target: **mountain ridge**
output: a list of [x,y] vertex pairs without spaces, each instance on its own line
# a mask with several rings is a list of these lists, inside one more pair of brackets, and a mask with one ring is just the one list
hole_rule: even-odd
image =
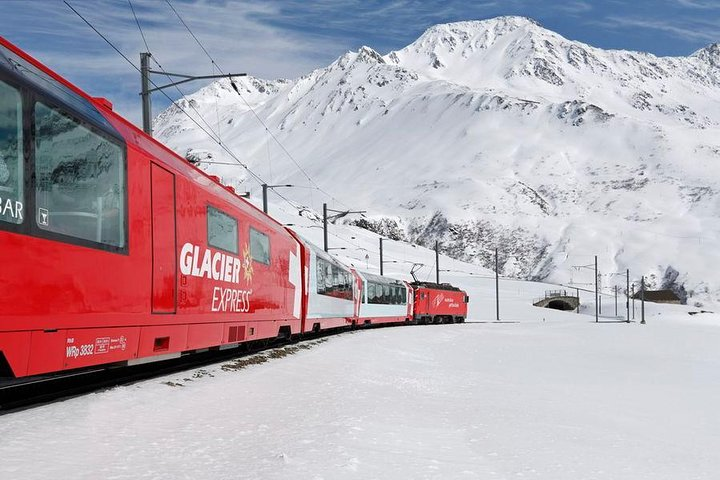
[[[242,100],[223,79],[180,101],[193,104],[206,118],[216,118],[225,143],[241,154],[248,165],[273,182],[296,183],[305,181],[249,111],[249,104],[309,174],[333,194],[374,212],[378,227],[404,232],[405,238],[427,244],[439,239],[456,258],[491,266],[485,242],[505,245],[501,264],[506,274],[565,282],[576,277],[572,258],[600,249],[603,271],[639,270],[660,286],[669,267],[678,272],[674,281],[701,302],[720,299],[720,275],[709,267],[708,258],[720,263],[720,254],[694,252],[689,248],[720,238],[720,145],[719,44],[711,44],[686,57],[656,57],[647,53],[616,50],[607,51],[569,40],[524,17],[505,17],[432,26],[408,47],[383,55],[365,46],[297,79],[272,82],[250,78],[240,81]],[[157,135],[182,155],[222,157],[220,149],[198,133],[180,111],[171,107],[156,119]],[[245,177],[228,167],[210,165],[205,167],[240,184]],[[287,192],[298,203],[318,210],[317,200],[306,192]]]

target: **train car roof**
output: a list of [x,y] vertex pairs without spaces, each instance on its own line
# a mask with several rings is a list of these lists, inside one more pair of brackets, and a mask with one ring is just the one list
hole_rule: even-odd
[[461,289],[450,284],[446,283],[422,282],[411,282],[410,285],[417,288],[425,288],[442,290],[451,291],[462,291]]
[[406,283],[402,280],[390,277],[382,276],[367,272],[356,270],[359,275],[363,278],[374,283],[393,285],[403,285]]

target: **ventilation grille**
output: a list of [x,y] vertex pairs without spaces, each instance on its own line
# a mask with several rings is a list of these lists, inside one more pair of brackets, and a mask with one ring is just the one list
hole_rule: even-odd
[[233,327],[229,327],[228,343],[229,342],[234,342],[238,341],[238,333],[239,327],[235,326],[231,326]]
[[229,326],[228,331],[228,338],[227,343],[239,342],[245,340],[245,326]]

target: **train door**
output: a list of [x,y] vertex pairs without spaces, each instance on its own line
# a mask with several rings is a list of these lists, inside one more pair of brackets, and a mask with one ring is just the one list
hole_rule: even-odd
[[176,313],[176,259],[175,178],[173,174],[155,164],[151,164],[152,230],[152,262],[153,266],[152,293],[152,313],[163,314]]

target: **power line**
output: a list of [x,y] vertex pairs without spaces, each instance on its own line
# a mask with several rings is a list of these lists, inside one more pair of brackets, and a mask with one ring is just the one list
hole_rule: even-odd
[[[150,48],[138,18],[131,0],[128,0],[129,5],[138,28],[147,52],[150,53]],[[204,118],[191,102],[188,102],[188,104],[203,122],[207,126],[217,139],[213,138],[213,140],[219,143],[221,140],[219,133],[215,132],[210,124]],[[172,83],[173,81],[170,76],[165,70],[157,59],[152,54],[150,57],[160,70],[168,79]],[[174,85],[174,87],[184,100],[187,96],[181,91],[178,85]],[[172,103],[177,106],[175,102]],[[154,87],[156,86],[153,82]]]
[[150,49],[147,42],[139,21],[132,3],[131,0],[128,0],[129,5],[131,9],[132,13],[141,35],[143,41],[146,48],[146,51],[150,52]]
[[[313,185],[320,191],[336,202],[347,207],[345,204],[323,189],[317,184],[270,129],[245,98],[237,87],[233,79],[229,79],[233,88],[240,97],[257,120],[286,155],[306,178]],[[215,60],[195,34],[193,33],[188,24],[184,21],[182,17],[169,0],[165,0],[168,5],[178,18],[179,20],[212,63],[222,73],[224,73],[220,66]]]
[[[159,90],[165,97],[183,113],[199,128],[214,141],[224,150],[257,181],[261,184],[266,183],[261,177],[256,174],[245,164],[224,144],[219,140],[216,139],[185,110],[164,92]],[[140,73],[140,69],[105,36],[74,8],[67,0],[63,0],[66,5],[113,49],[129,64]],[[282,198],[292,205],[292,203],[281,195],[278,195]],[[154,87],[158,87],[151,79],[150,82]]]

